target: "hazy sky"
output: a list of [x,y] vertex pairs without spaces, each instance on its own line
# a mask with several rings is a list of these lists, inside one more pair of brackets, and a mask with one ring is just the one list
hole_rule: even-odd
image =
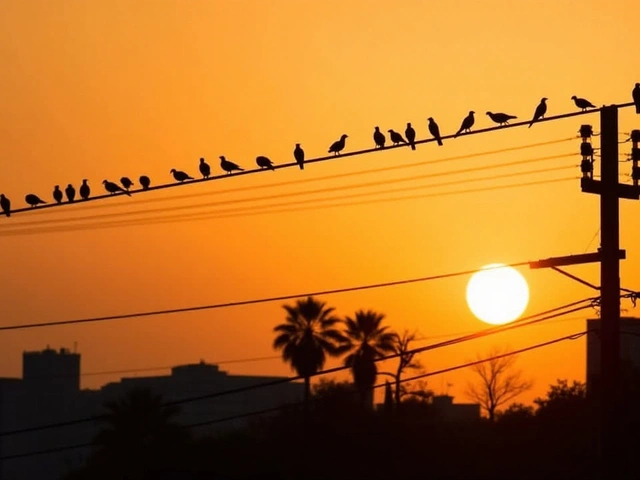
[[[19,208],[29,192],[51,201],[52,186],[89,180],[94,192],[103,192],[101,180],[148,174],[155,185],[172,181],[169,170],[176,167],[197,176],[198,157],[204,156],[219,174],[219,155],[252,169],[256,155],[267,155],[277,164],[291,162],[295,143],[301,143],[309,158],[324,155],[331,142],[348,133],[346,150],[371,148],[374,126],[401,131],[411,121],[420,139],[428,136],[426,118],[433,115],[444,134],[454,133],[470,109],[476,112],[476,129],[492,125],[485,111],[503,111],[528,120],[542,96],[548,97],[548,116],[576,110],[571,95],[586,97],[597,105],[628,102],[640,72],[637,56],[638,34],[634,1],[505,1],[240,0],[210,1],[160,0],[3,0],[0,4],[0,190]],[[573,138],[583,122],[600,129],[596,114],[514,129],[408,148],[252,175],[0,219],[1,269],[0,314],[2,325],[62,320],[287,295],[473,269],[494,262],[509,263],[596,250],[600,200],[580,191],[579,180],[455,195],[437,195],[443,192],[579,176],[579,138],[505,153],[428,164],[432,160]],[[22,351],[78,344],[84,372],[163,366],[205,360],[212,362],[274,355],[272,328],[284,318],[281,303],[92,324],[2,332],[0,375],[19,376]],[[475,331],[485,326],[470,314],[464,300],[467,276],[418,284],[321,297],[345,316],[360,308],[383,311],[394,329],[417,329],[425,337]],[[420,358],[429,371],[468,361],[496,344],[518,348],[584,330],[587,312],[425,354]],[[521,355],[518,364],[535,382],[535,389],[520,399],[528,402],[558,378],[584,379],[584,338]],[[532,290],[527,315],[593,295],[593,291],[551,271],[522,269]],[[621,207],[621,243],[629,258],[622,263],[622,284],[628,288],[640,287],[640,204],[624,200]],[[565,154],[564,158],[362,188],[361,184]],[[223,365],[230,373],[283,375],[292,373],[280,360]],[[468,371],[430,379],[429,385],[439,393],[447,382],[461,402]],[[148,223],[170,215],[225,211],[224,217],[180,223]],[[370,191],[371,196],[333,201],[338,207],[309,209],[323,198]],[[625,108],[619,115],[621,133],[640,127],[640,116]],[[421,162],[405,169],[323,180],[326,176]],[[598,265],[570,267],[570,271],[598,284]],[[566,169],[484,181],[472,179],[565,166]],[[119,376],[83,376],[83,387],[96,387]],[[420,194],[425,198],[353,205],[349,203]],[[335,187],[337,191],[277,198],[279,194]],[[274,205],[285,212],[251,215],[259,205]],[[22,222],[36,234],[7,236]],[[314,179],[310,182],[265,188],[270,183]],[[196,207],[173,212],[147,211],[182,205]],[[136,226],[95,227],[138,219]],[[73,223],[60,221],[79,216],[96,218]],[[256,191],[214,192],[254,186]],[[621,144],[621,160],[631,147]],[[429,186],[446,182],[461,182],[444,187]],[[405,187],[407,192],[379,193]]]

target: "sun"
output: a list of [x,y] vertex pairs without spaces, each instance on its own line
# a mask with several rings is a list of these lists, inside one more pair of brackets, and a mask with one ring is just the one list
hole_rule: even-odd
[[479,319],[488,324],[497,325],[505,324],[513,321],[519,317],[527,307],[529,299],[529,289],[526,280],[516,269],[500,264],[490,264],[473,274],[467,285],[466,294],[467,303],[472,313]]

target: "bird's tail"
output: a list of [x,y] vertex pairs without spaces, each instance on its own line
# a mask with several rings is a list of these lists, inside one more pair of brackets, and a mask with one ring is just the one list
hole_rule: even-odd
[[127,196],[131,196],[130,192],[127,190],[123,190],[123,191]]
[[441,146],[443,145],[443,143],[441,139],[439,137],[437,140],[438,145]]
[[411,148],[412,150],[416,150],[415,144],[412,142],[411,143]]
[[528,128],[531,128],[532,124],[535,122],[535,118],[534,120],[531,120],[530,125],[529,123]]
[[8,217],[10,217],[10,212],[9,211],[4,214]]
[[635,106],[636,110],[636,113],[639,114],[640,114],[640,104],[636,104]]
[[304,163],[300,163],[299,166],[301,170],[304,170]]
[[454,138],[458,137],[459,135],[462,131],[462,129],[460,129],[454,136]]

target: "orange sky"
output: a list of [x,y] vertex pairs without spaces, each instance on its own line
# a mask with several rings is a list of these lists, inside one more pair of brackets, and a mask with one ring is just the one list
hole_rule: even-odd
[[[409,120],[421,138],[427,137],[426,118],[433,115],[444,134],[454,133],[469,110],[476,110],[476,129],[491,125],[484,111],[504,111],[528,120],[541,97],[548,97],[548,116],[575,110],[571,95],[585,96],[597,105],[627,102],[640,73],[636,59],[637,33],[633,1],[490,1],[406,2],[257,0],[199,1],[68,0],[64,2],[5,0],[0,4],[0,189],[20,208],[31,191],[50,201],[53,187],[88,178],[95,192],[102,192],[101,180],[148,174],[155,185],[171,181],[171,167],[197,174],[198,158],[204,155],[217,173],[219,154],[250,169],[257,155],[267,155],[276,163],[289,163],[297,141],[311,157],[321,156],[342,133],[348,134],[347,151],[372,147],[373,126],[401,131]],[[353,172],[570,138],[584,122],[599,130],[598,114],[548,123],[419,146],[310,165],[303,171],[288,169],[206,183],[0,219],[0,235],[12,224],[40,221],[250,198],[265,200],[199,208],[211,212],[287,202],[291,211],[253,216],[238,210],[229,217],[198,221],[2,237],[0,313],[1,324],[43,322],[232,301],[329,289],[472,269],[493,262],[508,263],[596,250],[598,242],[589,243],[599,226],[598,197],[581,193],[578,180],[478,193],[356,205],[297,211],[297,201],[358,192],[424,185],[399,196],[579,176],[579,139],[499,154],[352,177],[138,205],[142,201]],[[206,312],[1,333],[1,375],[20,375],[21,351],[78,344],[84,372],[272,356],[272,328],[284,318],[280,302]],[[322,297],[343,316],[360,308],[380,310],[395,329],[417,329],[425,337],[483,329],[464,303],[466,276],[426,283]],[[468,361],[496,344],[517,348],[583,330],[588,312],[422,355],[428,371]],[[520,398],[527,403],[557,378],[584,379],[585,343],[583,338],[521,355],[518,364],[535,382],[535,389]],[[532,290],[527,315],[592,295],[590,290],[550,271],[523,270]],[[622,285],[639,288],[640,255],[634,242],[640,228],[640,204],[624,200],[621,207],[621,243],[629,258],[622,263]],[[357,189],[350,188],[362,183],[572,153],[576,156],[512,167]],[[280,360],[224,365],[231,374],[291,374]],[[574,165],[572,169],[438,188],[426,185],[506,173]],[[450,392],[461,402],[468,371],[429,379],[436,392],[452,382]],[[268,200],[269,195],[340,186],[344,191]],[[640,127],[640,118],[627,108],[619,114],[621,132]],[[572,272],[598,283],[598,265],[571,267]],[[83,387],[96,387],[119,376],[83,376]],[[97,219],[91,223],[136,218],[158,218],[165,213]],[[361,200],[390,197],[379,193]]]

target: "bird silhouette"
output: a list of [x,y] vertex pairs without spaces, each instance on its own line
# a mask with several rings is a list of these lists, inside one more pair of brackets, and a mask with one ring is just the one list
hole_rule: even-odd
[[488,111],[486,113],[490,118],[492,121],[500,125],[507,125],[510,119],[517,119],[517,116],[510,115],[505,113],[495,113]]
[[34,207],[39,204],[46,204],[48,203],[40,199],[37,195],[33,194],[26,194],[25,199],[26,203],[30,205],[32,207]]
[[120,182],[124,188],[124,189],[129,190],[134,184],[128,177],[124,176],[122,178],[121,176]]
[[67,198],[68,202],[73,202],[75,198],[76,193],[75,189],[72,184],[68,184],[65,190],[65,194]]
[[90,194],[90,188],[88,184],[88,180],[87,179],[83,179],[79,191],[80,195],[83,200],[87,200],[89,198]]
[[227,160],[224,156],[220,156],[220,161],[221,159],[220,165],[223,170],[224,170],[229,174],[231,174],[233,170],[243,171],[245,170],[235,163]]
[[263,156],[257,156],[256,159],[256,164],[262,169],[267,168],[273,170],[274,170],[273,164],[271,160],[267,157]]
[[412,150],[416,150],[415,143],[416,133],[412,126],[411,127],[411,123],[407,123],[407,126],[405,131],[405,135],[410,145]]
[[296,147],[294,150],[294,157],[300,168],[302,170],[304,169],[304,165],[305,155],[304,150],[301,148],[300,143],[296,143]]
[[632,91],[632,98],[635,105],[636,113],[640,115],[640,83],[635,83],[635,87]]
[[348,136],[347,134],[342,134],[339,140],[335,141],[330,147],[328,151],[328,153],[334,153],[335,155],[339,155],[341,151],[345,148],[345,141]]
[[63,195],[62,191],[60,190],[59,185],[55,185],[54,188],[53,193],[53,197],[55,201],[59,204],[62,203]]
[[464,118],[459,129],[454,136],[454,138],[458,136],[462,133],[465,132],[469,132],[475,121],[474,116],[475,111],[470,111],[468,115]]
[[376,126],[373,134],[373,138],[375,143],[375,148],[384,148],[386,142],[386,138],[385,136],[380,130],[378,126]]
[[126,190],[119,185],[113,182],[111,182],[107,180],[103,180],[102,184],[103,183],[105,190],[111,194],[114,194],[118,192],[122,192],[129,196],[131,196],[131,194]]
[[392,129],[389,129],[388,132],[390,136],[390,138],[394,145],[397,145],[401,143],[405,143],[406,144],[407,142],[402,136],[400,133],[396,132]]
[[439,127],[438,125],[432,117],[429,117],[428,120],[429,123],[428,126],[429,131],[436,140],[439,146],[443,145],[441,138]]
[[4,213],[7,217],[10,217],[10,212],[11,202],[4,194],[0,194],[0,207]]
[[578,97],[574,95],[570,98],[574,101],[575,105],[583,111],[585,111],[589,108],[597,108],[593,104],[586,99]]
[[207,178],[210,176],[211,170],[210,165],[206,162],[204,158],[200,158],[199,162],[199,170],[203,177],[203,178]]
[[532,124],[542,118],[544,118],[544,116],[547,110],[547,106],[546,102],[549,98],[543,97],[540,102],[538,106],[537,106],[532,119],[528,127],[529,128],[531,128]]
[[183,181],[190,179],[194,179],[186,173],[182,171],[179,171],[175,169],[171,169],[170,172],[173,176],[176,181],[181,182],[185,182]]
[[143,175],[139,177],[139,182],[143,189],[144,190],[148,190],[150,185],[150,179],[148,176],[144,175]]

